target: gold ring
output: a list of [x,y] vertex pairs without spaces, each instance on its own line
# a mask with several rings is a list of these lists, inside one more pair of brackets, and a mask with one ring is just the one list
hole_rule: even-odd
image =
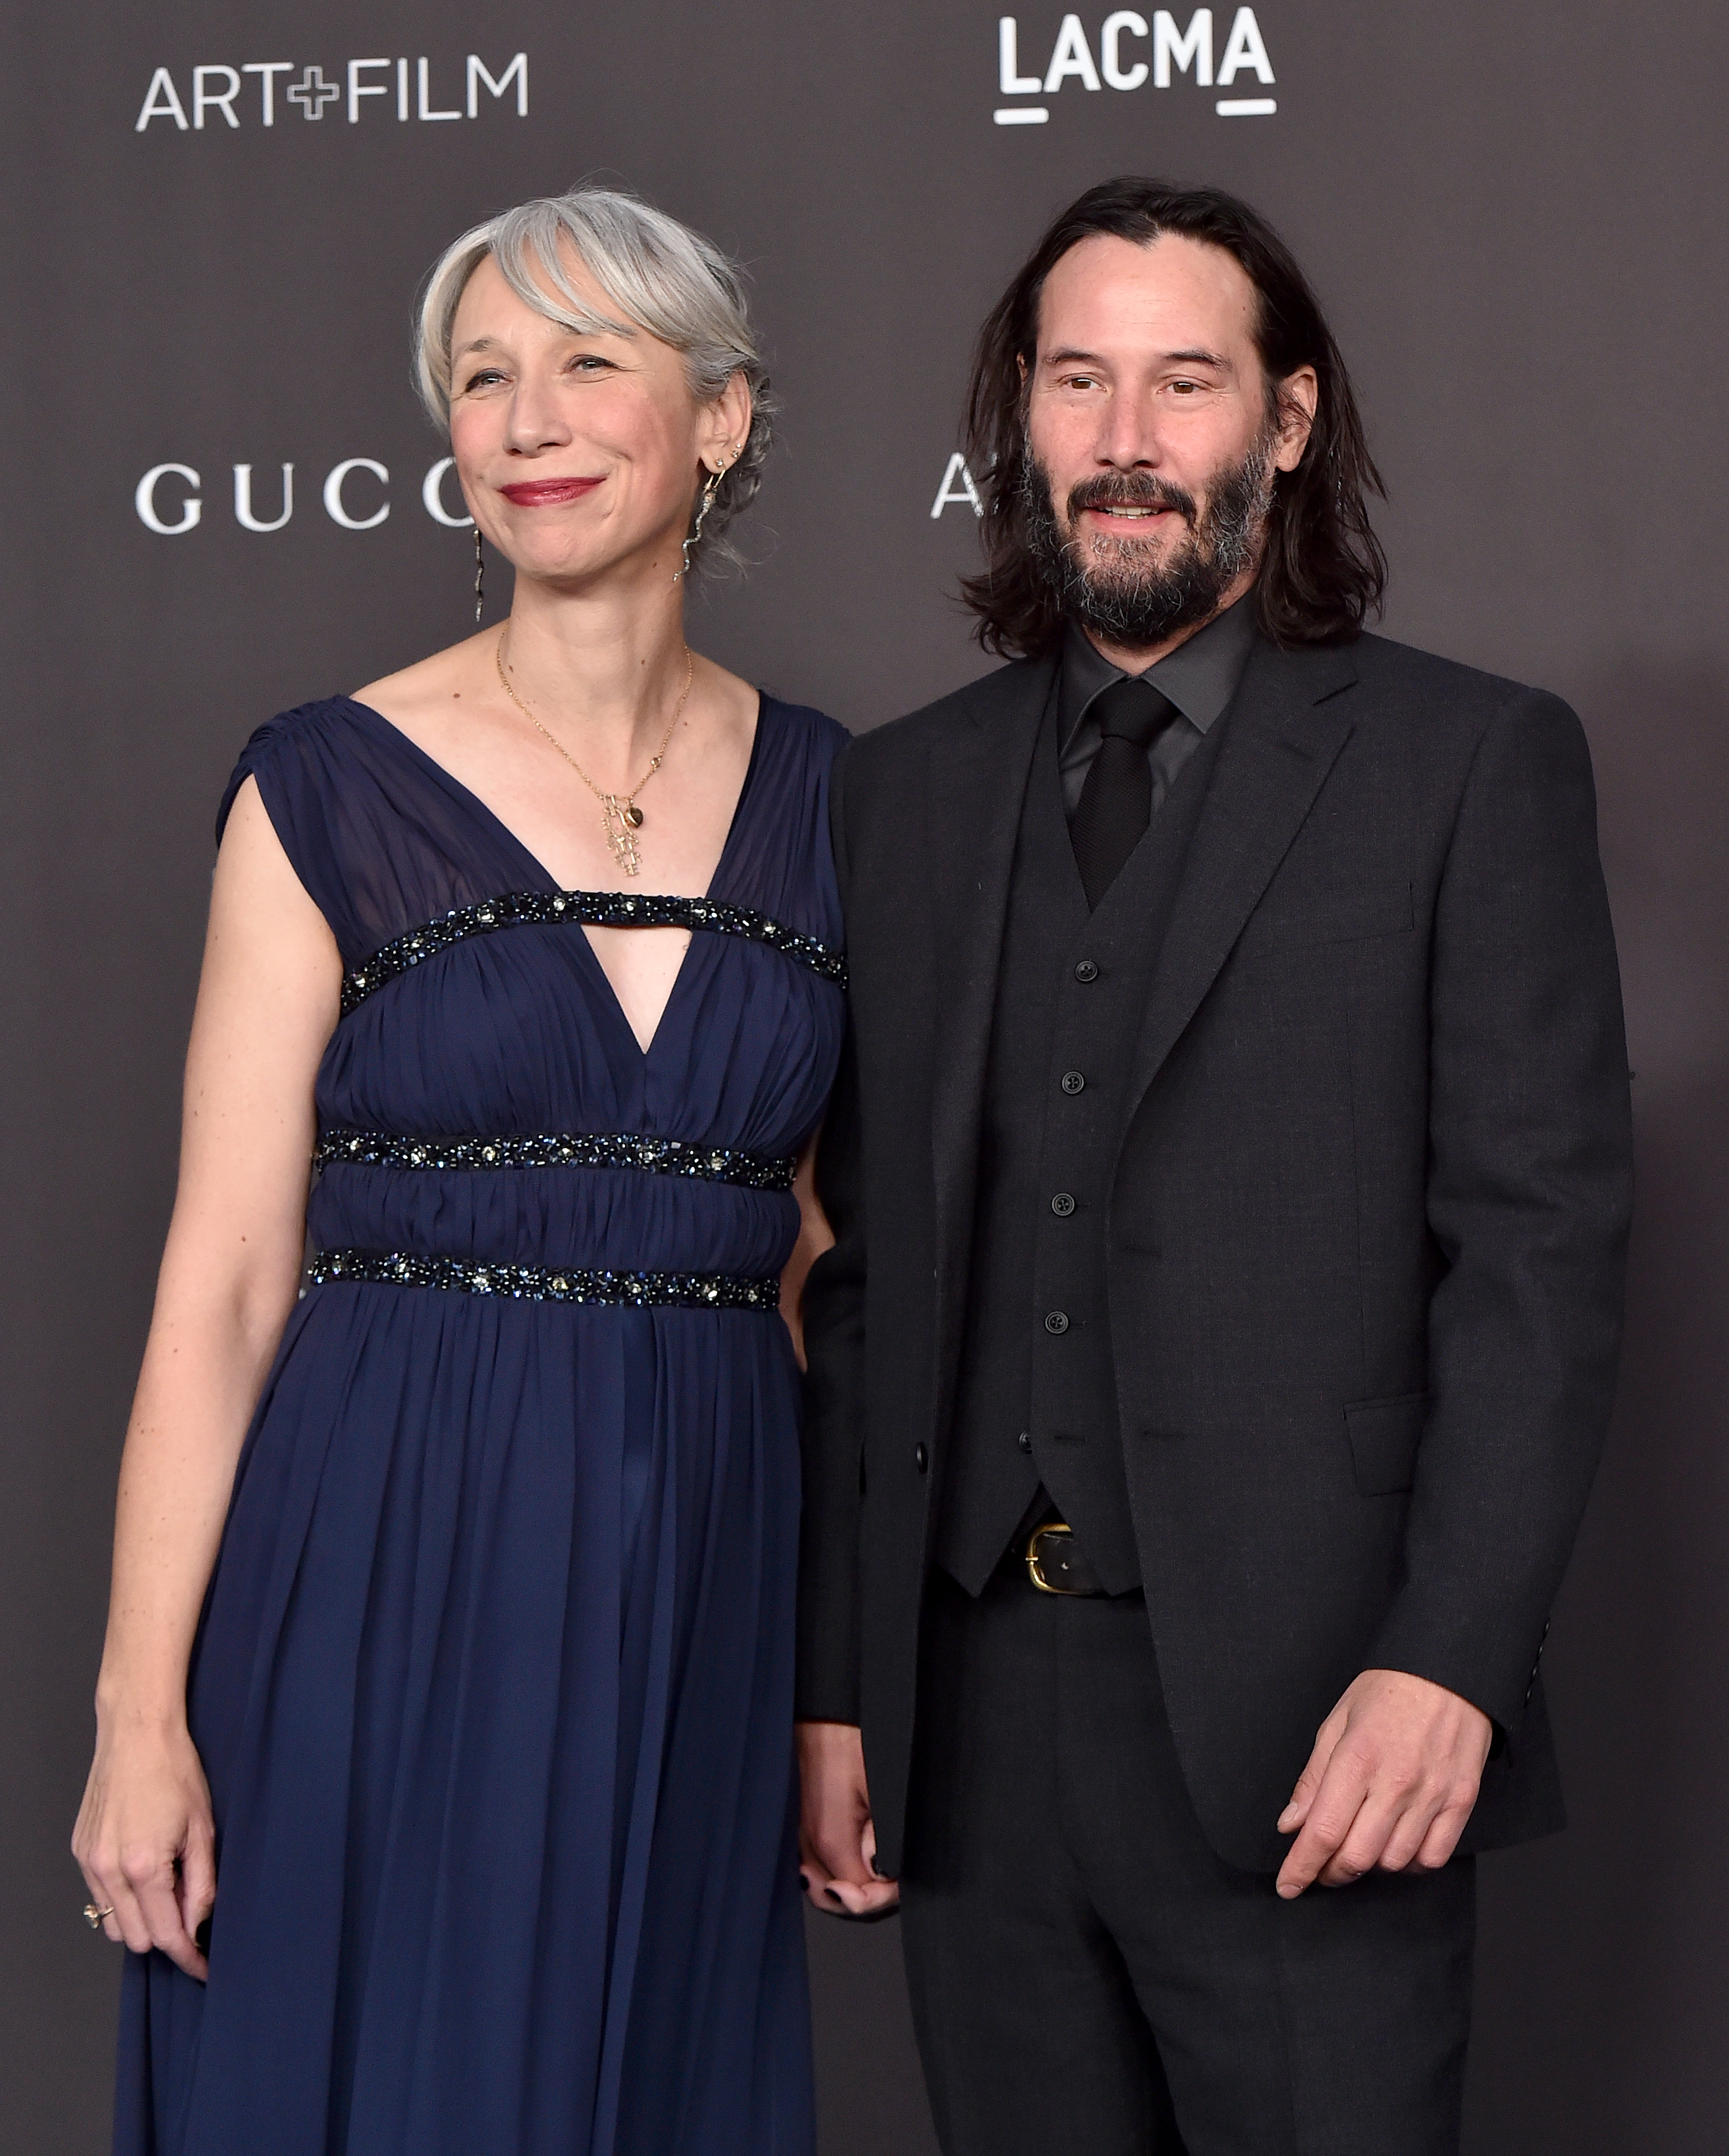
[[100,1932],[105,1920],[115,1913],[113,1905],[100,1908],[92,1902],[85,1906],[83,1914],[93,1931]]

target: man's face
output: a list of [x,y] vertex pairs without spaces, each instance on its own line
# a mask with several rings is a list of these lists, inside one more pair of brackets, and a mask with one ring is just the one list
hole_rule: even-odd
[[1079,242],[1052,270],[1041,295],[1037,350],[1027,380],[1029,531],[1035,550],[1059,589],[1064,609],[1104,645],[1145,651],[1197,625],[1249,588],[1261,552],[1275,472],[1295,469],[1306,442],[1316,393],[1314,372],[1305,367],[1283,384],[1274,411],[1254,336],[1257,295],[1245,271],[1225,250],[1169,234],[1147,244],[1099,234]]

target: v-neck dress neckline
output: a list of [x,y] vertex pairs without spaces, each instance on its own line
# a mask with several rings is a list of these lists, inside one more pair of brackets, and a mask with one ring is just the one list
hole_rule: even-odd
[[[351,696],[341,700],[380,735],[386,735],[430,778],[449,793],[531,870],[532,886],[557,893],[576,888],[564,886],[487,801],[396,723],[364,701]],[[748,814],[769,717],[770,700],[760,692],[747,765],[715,867],[700,899],[724,901],[726,875],[736,840]],[[585,927],[582,935],[600,987],[625,1036],[645,1061],[653,1055],[689,969],[695,933],[689,935],[680,963],[646,1045],[639,1038],[615,988]]]

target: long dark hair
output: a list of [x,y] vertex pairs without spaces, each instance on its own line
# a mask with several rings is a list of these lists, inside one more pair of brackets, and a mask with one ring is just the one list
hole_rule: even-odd
[[1030,367],[1035,352],[1041,289],[1055,264],[1080,240],[1101,233],[1144,244],[1172,232],[1224,249],[1240,264],[1260,296],[1254,340],[1270,388],[1304,365],[1315,369],[1319,393],[1315,421],[1302,459],[1294,472],[1278,475],[1255,593],[1260,624],[1281,645],[1335,643],[1352,638],[1380,603],[1388,567],[1368,516],[1365,496],[1383,494],[1342,357],[1303,272],[1275,230],[1249,206],[1221,190],[1126,176],[1090,188],[1054,221],[984,323],[975,353],[967,405],[967,458],[985,504],[981,531],[987,567],[961,583],[963,599],[977,617],[975,633],[984,649],[1005,656],[1039,656],[1054,647],[1063,629],[1056,597],[1028,544],[1025,461],[1028,455],[1023,360]]

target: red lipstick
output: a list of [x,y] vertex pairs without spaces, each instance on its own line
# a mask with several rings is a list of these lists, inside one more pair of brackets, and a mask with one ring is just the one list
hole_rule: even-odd
[[499,490],[514,505],[524,507],[563,506],[582,497],[603,483],[599,478],[569,477],[526,481],[506,485]]

